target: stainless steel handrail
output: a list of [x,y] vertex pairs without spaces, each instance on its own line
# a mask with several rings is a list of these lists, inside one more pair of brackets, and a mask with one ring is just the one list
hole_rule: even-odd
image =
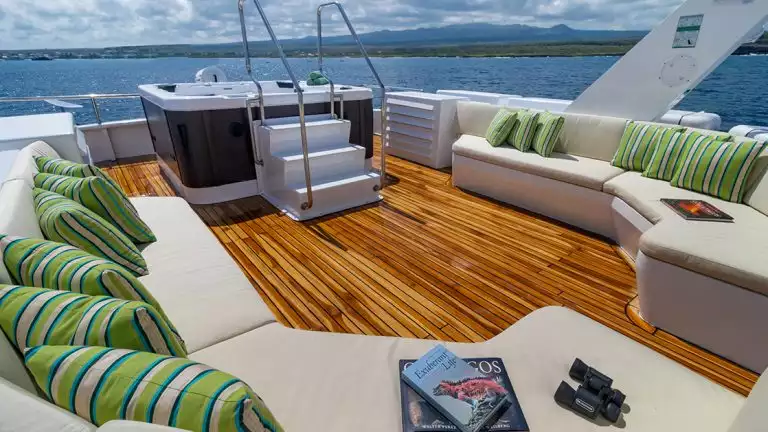
[[[290,66],[279,41],[276,36],[259,0],[252,0],[257,9],[284,66],[294,86],[298,98],[300,129],[303,155],[305,178],[307,193],[307,201],[301,204],[302,211],[309,209],[313,206],[313,198],[308,147],[303,89],[300,86],[291,67]],[[250,54],[248,50],[248,43],[245,28],[245,21],[243,9],[244,0],[238,0],[238,4],[241,20],[241,26],[245,51],[247,69],[250,65]],[[263,106],[263,96],[259,105]],[[257,88],[261,87],[257,83]]]
[[[336,119],[335,108],[335,86],[332,80],[326,74],[319,70],[320,75],[328,81],[330,86],[331,115],[331,119]],[[342,98],[341,117],[343,120],[343,93],[341,96]]]
[[326,8],[335,6],[339,11],[359,49],[382,92],[381,119],[382,128],[381,143],[381,175],[379,189],[383,189],[386,185],[386,171],[387,167],[386,160],[386,134],[387,126],[386,103],[386,87],[383,83],[368,54],[348,16],[342,4],[337,1],[320,4],[317,9],[317,21],[318,35],[317,39],[318,51],[318,68],[320,72],[324,74],[323,65],[322,22],[322,10]]
[[99,105],[97,101],[99,99],[119,99],[138,98],[141,96],[137,94],[84,94],[82,95],[43,96],[19,97],[0,97],[0,103],[10,103],[25,102],[44,101],[47,99],[70,100],[90,100],[94,114],[99,125],[103,124]]
[[[254,76],[253,77],[250,51],[247,39],[247,32],[244,13],[244,6],[245,0],[238,0],[238,6],[244,50],[246,71],[256,86],[258,94],[258,98],[260,114],[260,120],[263,124],[265,120],[264,94],[262,86]],[[249,115],[249,120],[251,120],[251,128],[252,144],[256,146],[253,130],[252,115]]]

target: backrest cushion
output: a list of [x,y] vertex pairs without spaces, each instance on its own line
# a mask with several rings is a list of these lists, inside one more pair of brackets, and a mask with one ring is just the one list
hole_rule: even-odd
[[[45,238],[39,227],[34,205],[31,186],[25,180],[13,180],[4,182],[0,187],[0,235],[8,235],[39,239]],[[0,261],[0,284],[6,284],[14,283],[4,264]],[[0,249],[0,260],[3,261],[2,249]]]
[[[6,380],[10,382],[32,394],[39,394],[32,378],[29,374],[24,365],[23,359],[7,338],[3,332],[0,332],[0,388],[2,385],[2,380]],[[0,412],[2,412],[3,404],[0,402]],[[0,397],[0,401],[4,400]],[[0,415],[0,419],[4,418]]]
[[565,113],[565,123],[559,140],[555,147],[554,152],[565,153],[610,162],[617,150],[626,126],[627,120],[619,118]]
[[156,238],[150,229],[140,218],[136,210],[120,189],[115,186],[112,182],[100,177],[91,177],[81,178],[43,173],[39,173],[34,176],[35,186],[48,191],[55,192],[76,201],[94,212],[119,229],[135,243],[148,243],[156,241]]
[[466,101],[459,101],[457,107],[457,115],[459,126],[459,133],[472,135],[480,137],[485,137],[487,131],[497,113],[502,109],[512,112],[517,112],[518,109],[507,107],[502,107],[495,105],[483,103]]
[[58,154],[53,148],[43,141],[36,141],[26,146],[20,150],[13,165],[7,175],[5,180],[25,180],[31,186],[34,184],[33,177],[39,171],[34,159],[36,157],[46,157],[59,158]]
[[224,432],[257,431],[277,432],[283,430],[265,404],[246,384],[232,376],[202,364],[183,359],[127,350],[96,347],[42,346],[26,350],[25,361],[41,389],[58,405],[97,425],[118,419],[143,421],[191,430],[216,430]]
[[753,388],[745,403],[728,432],[760,432],[765,431],[768,424],[768,393],[768,373],[764,373]]
[[75,246],[86,252],[112,261],[124,267],[137,276],[148,275],[147,264],[137,247],[119,230],[92,211],[72,200],[56,193],[35,188],[33,194],[40,227],[47,239]]
[[31,393],[26,389],[0,378],[0,427],[1,431],[48,432],[54,431],[69,432],[84,432],[95,431],[96,427],[71,413],[60,408]]
[[39,345],[79,345],[111,347],[137,350],[181,357],[186,357],[186,350],[182,341],[169,327],[160,314],[151,306],[145,303],[118,299],[102,296],[92,296],[42,288],[0,285],[0,326],[7,337],[20,352]]
[[[744,203],[752,207],[768,216],[768,146],[758,157],[753,167],[747,182],[747,191],[744,198]],[[742,137],[734,137],[734,141],[738,143],[750,139]]]

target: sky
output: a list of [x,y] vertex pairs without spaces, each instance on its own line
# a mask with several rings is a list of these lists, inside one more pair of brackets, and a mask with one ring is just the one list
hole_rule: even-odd
[[[234,42],[241,40],[236,0],[0,0],[0,49],[74,48],[139,45]],[[545,27],[562,24],[581,29],[618,29],[643,30],[653,28],[684,0],[345,0],[344,5],[359,33],[385,29],[394,30],[465,23],[525,24]],[[315,8],[321,0],[260,0],[278,36],[285,39],[310,35],[315,32],[316,19]],[[256,9],[251,0],[247,0],[245,8],[249,21],[249,40],[262,40],[268,36],[259,23]],[[324,33],[329,35],[344,33],[339,19],[330,13],[324,24]]]

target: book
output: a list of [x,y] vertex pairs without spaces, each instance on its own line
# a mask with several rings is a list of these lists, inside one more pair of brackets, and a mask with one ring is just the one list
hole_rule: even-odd
[[[485,430],[492,432],[518,432],[529,431],[528,425],[514,391],[502,359],[498,358],[465,358],[466,362],[487,377],[491,378],[507,390],[510,403],[506,409],[501,409],[496,418],[489,421],[489,425]],[[442,431],[451,432],[460,431],[457,427],[436,410],[401,379],[401,402],[403,417],[403,432],[419,432]],[[414,363],[416,359],[407,359],[399,361],[399,368],[401,372]]]
[[503,408],[507,407],[510,402],[509,393],[504,387],[449,351],[442,345],[438,345],[401,372],[401,377],[409,386],[462,432],[479,432]]
[[661,199],[661,201],[681,216],[687,220],[696,221],[725,222],[733,222],[734,218],[705,201],[699,200],[669,199]]

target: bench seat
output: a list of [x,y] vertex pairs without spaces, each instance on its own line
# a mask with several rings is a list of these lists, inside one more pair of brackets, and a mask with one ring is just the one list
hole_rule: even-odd
[[623,173],[622,169],[614,167],[609,163],[601,160],[561,153],[553,153],[551,157],[546,158],[534,152],[522,152],[510,146],[491,147],[484,137],[464,134],[456,141],[453,147],[454,154],[480,161],[530,174],[548,178],[599,191],[603,191],[603,185],[609,180]]

